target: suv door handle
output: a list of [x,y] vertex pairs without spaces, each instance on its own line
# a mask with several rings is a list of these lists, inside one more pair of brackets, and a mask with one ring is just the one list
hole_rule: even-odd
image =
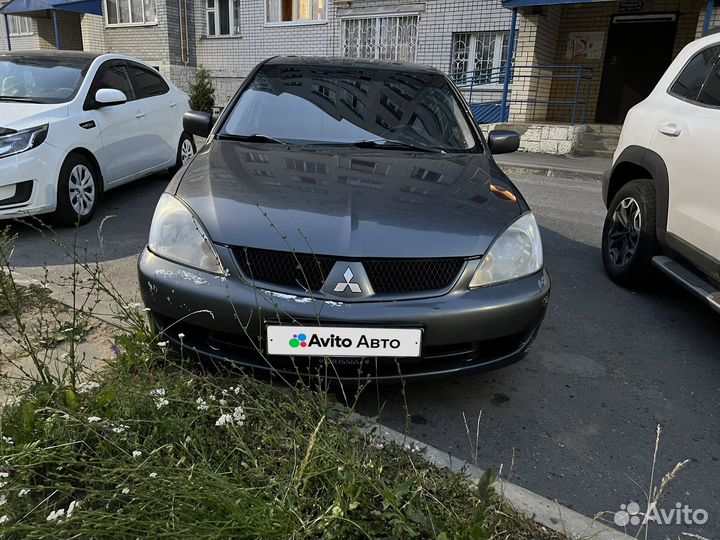
[[141,119],[145,117],[145,113],[143,112],[139,112],[134,116],[138,119]]
[[668,136],[675,137],[679,136],[681,133],[681,129],[674,123],[661,123],[657,128],[659,132]]
[[170,107],[175,108],[177,107],[177,103],[173,102],[171,104],[170,102]]

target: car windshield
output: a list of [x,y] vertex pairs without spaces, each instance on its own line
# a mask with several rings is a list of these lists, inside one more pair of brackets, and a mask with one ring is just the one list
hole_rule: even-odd
[[362,145],[392,148],[413,148],[432,151],[468,152],[478,145],[469,119],[447,79],[443,75],[419,70],[403,72],[402,68],[392,69],[385,68],[367,69],[348,66],[330,67],[265,64],[239,98],[221,130],[220,135],[246,137],[258,142],[283,142],[294,144]]
[[87,71],[90,63],[90,59],[29,56],[0,56],[0,101],[10,101],[40,103],[61,103],[69,101],[75,97]]

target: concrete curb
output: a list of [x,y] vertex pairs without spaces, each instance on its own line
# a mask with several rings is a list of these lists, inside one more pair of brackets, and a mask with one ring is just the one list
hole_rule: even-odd
[[[593,540],[635,540],[634,538],[604,524],[563,506],[556,502],[509,482],[502,480],[496,480],[495,489],[515,510],[542,525],[565,535],[572,539]],[[416,439],[398,432],[361,415],[354,413],[350,417],[362,425],[361,429],[368,433],[374,433],[382,439],[402,445],[418,446],[422,451],[422,455],[431,463],[440,468],[447,468],[456,473],[464,475],[471,484],[476,484],[483,474],[483,470],[467,462]]]
[[520,176],[525,175],[531,175],[553,177],[563,177],[591,181],[602,181],[603,177],[603,172],[591,169],[586,169],[558,166],[532,165],[526,164],[497,161],[498,166],[509,176],[516,175]]

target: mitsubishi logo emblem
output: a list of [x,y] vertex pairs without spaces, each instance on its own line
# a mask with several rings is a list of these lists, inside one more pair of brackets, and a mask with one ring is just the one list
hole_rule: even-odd
[[334,288],[334,292],[344,292],[349,286],[350,292],[355,293],[361,293],[362,291],[361,287],[356,283],[352,282],[354,275],[349,266],[343,274],[344,281],[338,282]]

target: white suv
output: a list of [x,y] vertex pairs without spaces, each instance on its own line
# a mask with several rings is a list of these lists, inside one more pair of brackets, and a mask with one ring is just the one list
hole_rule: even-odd
[[22,217],[35,214],[53,213],[56,222],[67,226],[90,221],[102,192],[163,169],[179,167],[193,156],[195,149],[192,137],[183,131],[182,116],[189,108],[188,96],[165,79],[155,70],[131,58],[117,55],[93,55],[88,53],[24,51],[0,54],[0,219]]
[[605,176],[603,194],[608,211],[603,232],[602,253],[606,271],[614,281],[629,286],[640,284],[646,277],[652,264],[685,286],[720,312],[720,164],[720,33],[694,41],[684,48],[673,62],[648,98],[631,109],[625,121],[612,168]]

